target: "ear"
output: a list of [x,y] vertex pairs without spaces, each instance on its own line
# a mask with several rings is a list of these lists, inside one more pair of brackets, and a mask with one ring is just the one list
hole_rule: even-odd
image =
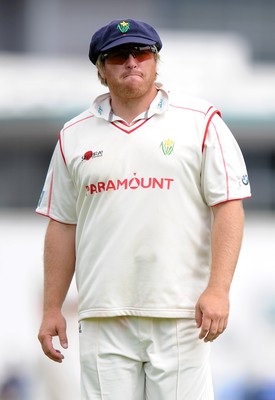
[[98,69],[98,73],[100,78],[105,81],[106,77],[105,79],[105,66],[103,65],[102,64],[101,68]]
[[102,65],[99,69],[98,67],[98,78],[102,85],[107,86],[107,82],[105,77],[104,68]]

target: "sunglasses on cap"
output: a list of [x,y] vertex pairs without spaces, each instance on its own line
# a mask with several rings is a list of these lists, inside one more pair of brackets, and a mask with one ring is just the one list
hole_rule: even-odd
[[155,46],[132,46],[130,47],[122,47],[115,49],[108,51],[110,52],[103,53],[101,54],[101,58],[103,61],[108,60],[109,65],[110,64],[117,65],[121,65],[125,63],[125,62],[128,58],[130,54],[139,62],[141,62],[150,59],[152,56],[152,54],[156,54],[157,50]]

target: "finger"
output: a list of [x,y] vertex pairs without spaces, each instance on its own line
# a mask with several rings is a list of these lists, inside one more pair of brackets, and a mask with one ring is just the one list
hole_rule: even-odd
[[65,349],[69,348],[68,347],[68,339],[66,334],[66,330],[60,330],[58,337],[59,335],[59,341],[61,346]]
[[44,352],[47,357],[54,361],[61,363],[64,358],[64,356],[59,350],[54,348],[52,342],[52,337],[49,335],[42,337],[40,340],[43,352]]
[[221,320],[220,320],[218,328],[218,335],[221,335],[225,330],[227,326],[227,320],[223,319]]
[[59,363],[63,363],[62,362],[64,358],[64,355],[57,349],[51,348],[53,349],[48,349],[47,353],[46,351],[45,354],[46,356],[52,360]]
[[199,307],[200,306],[196,306],[195,313],[195,320],[198,328],[201,327],[202,321],[202,315],[203,315]]
[[199,336],[199,339],[204,339],[208,333],[210,329],[211,325],[211,319],[209,318],[204,318],[202,322],[201,329]]
[[214,341],[217,336],[219,327],[219,321],[215,320],[212,320],[210,325],[209,330],[205,336],[204,338],[204,342]]
[[47,357],[56,362],[61,363],[62,363],[63,359],[64,359],[64,355],[57,349],[52,348],[54,347],[49,348],[47,347],[43,348],[42,346],[44,352]]
[[210,341],[212,342],[218,338],[225,330],[227,326],[227,319],[219,319],[221,320],[213,321],[212,321],[210,329],[208,333],[204,339],[205,342],[209,342]]
[[64,360],[64,355],[59,351],[61,350],[56,349],[52,346],[50,347],[46,346],[42,346],[42,348],[46,356],[52,360],[56,362],[62,363],[63,358]]

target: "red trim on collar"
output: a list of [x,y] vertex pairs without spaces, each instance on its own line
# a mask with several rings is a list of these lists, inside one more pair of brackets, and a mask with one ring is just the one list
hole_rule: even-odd
[[[112,125],[124,132],[128,134],[130,134],[142,126],[148,121],[152,118],[152,116],[144,120],[140,120],[136,121],[133,125],[129,126],[123,121],[115,121],[111,122]],[[121,125],[123,126],[120,126]]]

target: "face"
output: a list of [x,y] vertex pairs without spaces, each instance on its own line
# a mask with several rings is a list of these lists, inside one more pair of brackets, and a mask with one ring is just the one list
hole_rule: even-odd
[[125,99],[132,99],[144,96],[145,95],[154,89],[154,84],[156,76],[157,60],[155,48],[150,46],[124,45],[103,54],[104,64],[102,74],[109,88],[111,95],[119,96]]

